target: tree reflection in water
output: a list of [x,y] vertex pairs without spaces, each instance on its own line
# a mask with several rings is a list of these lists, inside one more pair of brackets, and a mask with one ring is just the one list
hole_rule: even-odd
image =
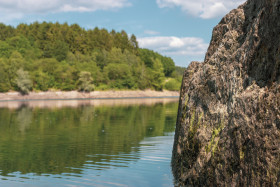
[[81,101],[82,105],[70,106],[66,106],[55,107],[36,105],[31,102],[23,105],[14,103],[14,107],[6,108],[0,108],[0,176],[8,176],[12,173],[17,172],[24,174],[32,173],[37,175],[46,174],[61,174],[65,173],[80,174],[84,168],[90,167],[95,170],[101,170],[113,167],[126,167],[129,162],[136,162],[140,157],[138,153],[141,141],[146,137],[164,136],[167,132],[174,132],[177,108],[178,104],[177,99],[161,100],[163,99],[145,104],[144,100],[131,104],[121,104],[120,99],[118,104],[111,100],[112,106],[108,104],[91,104]]

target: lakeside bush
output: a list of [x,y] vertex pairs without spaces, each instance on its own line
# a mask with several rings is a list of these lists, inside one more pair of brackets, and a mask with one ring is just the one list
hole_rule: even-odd
[[79,86],[79,88],[78,86],[79,91],[88,92],[90,92],[94,90],[94,85],[92,84],[93,80],[90,72],[82,71],[79,76],[79,81],[78,79],[79,83],[78,82]]
[[180,90],[181,84],[182,83],[177,80],[172,78],[173,79],[168,80],[165,84],[165,86],[164,86],[166,90],[175,91],[176,91]]
[[19,69],[17,72],[17,74],[16,83],[19,90],[23,95],[27,94],[31,91],[32,87],[32,82],[29,76],[28,72],[24,71],[23,69]]

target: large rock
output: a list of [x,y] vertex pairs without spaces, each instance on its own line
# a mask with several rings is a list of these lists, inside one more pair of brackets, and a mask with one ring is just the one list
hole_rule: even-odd
[[227,14],[214,29],[212,39],[203,63],[192,62],[184,74],[181,91],[172,161],[173,171],[178,186],[280,186],[280,56],[280,0],[249,0],[244,4]]

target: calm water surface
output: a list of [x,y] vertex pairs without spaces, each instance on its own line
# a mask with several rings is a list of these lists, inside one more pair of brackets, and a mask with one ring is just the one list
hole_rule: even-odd
[[143,99],[141,100],[113,100],[71,101],[39,101],[20,103],[16,102],[0,103],[0,187],[28,186],[103,186],[173,186],[173,178],[171,171],[170,163],[178,102],[178,99]]

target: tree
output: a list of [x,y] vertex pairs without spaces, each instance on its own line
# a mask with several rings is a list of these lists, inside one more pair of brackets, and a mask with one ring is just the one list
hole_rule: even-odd
[[33,77],[34,83],[34,89],[36,89],[42,91],[47,91],[49,87],[50,89],[51,83],[53,78],[52,78],[46,73],[41,70],[37,70],[39,71],[34,72],[34,79]]
[[[91,77],[93,78],[93,82],[95,86],[98,86],[100,82],[101,84],[103,81],[103,74],[101,72],[100,67],[98,67],[95,61],[94,57],[90,57],[92,58],[88,60],[90,61],[83,61],[76,64],[76,67],[79,72],[86,71],[90,73],[91,73]],[[84,60],[86,60],[85,58]]]
[[163,65],[165,76],[170,77],[175,70],[175,64],[173,60],[169,57],[162,57],[161,60]]
[[149,87],[148,75],[147,74],[147,69],[144,63],[145,62],[140,61],[140,62],[136,64],[133,68],[133,77],[137,79],[135,79],[137,86],[137,88],[141,89],[142,90],[143,90]]
[[127,64],[120,64],[112,63],[110,64],[104,68],[104,72],[107,77],[108,77],[110,86],[113,88],[120,88],[118,89],[127,88],[133,88],[135,85],[135,83],[132,76],[131,69]]
[[92,80],[91,74],[90,72],[82,71],[79,76],[79,80],[78,85],[79,83],[79,91],[88,92],[93,91],[94,89],[94,85],[92,84],[93,78]]
[[0,40],[4,41],[8,38],[14,36],[15,32],[15,31],[14,27],[10,26],[7,26],[2,23],[0,23]]
[[140,48],[139,47],[136,36],[133,34],[132,34],[130,38],[130,42],[133,48],[134,47],[136,49]]
[[125,60],[125,56],[120,48],[115,48],[115,47],[108,53],[107,60],[107,64],[112,63],[120,64],[121,63],[125,63],[126,59]]
[[93,84],[99,88],[111,89],[144,89],[149,88],[162,90],[165,77],[173,78],[181,82],[181,75],[176,74],[174,63],[172,59],[161,55],[151,50],[139,48],[136,36],[134,35],[129,36],[125,31],[118,32],[113,29],[110,33],[105,29],[85,29],[76,24],[72,25],[55,23],[40,22],[35,22],[31,24],[19,24],[16,28],[0,24],[0,92],[20,89],[17,83],[17,71],[21,68],[29,73],[33,84],[32,88],[39,91],[45,91],[49,89],[68,90],[76,90],[82,85],[83,79],[87,75],[80,73],[85,71],[91,74],[87,78],[91,81],[84,81],[90,85]]
[[17,73],[16,83],[20,92],[24,95],[29,93],[31,91],[32,87],[32,82],[29,76],[28,72],[24,71],[22,68],[18,70]]
[[181,86],[181,83],[177,80],[173,78],[172,78],[166,82],[165,85],[165,89],[172,91],[179,91]]
[[12,48],[7,42],[1,41],[0,42],[0,57],[4,57],[9,58],[12,52]]
[[10,57],[6,62],[6,66],[2,67],[5,71],[7,73],[8,77],[9,84],[10,84],[12,88],[17,89],[17,85],[16,81],[17,71],[21,68],[22,68],[24,64],[24,60],[22,56],[19,52],[15,51],[10,55]]
[[11,89],[11,85],[9,83],[9,79],[8,74],[6,70],[7,70],[7,63],[3,62],[5,61],[0,58],[0,68],[1,66],[0,71],[0,92],[6,92],[10,90]]
[[132,45],[133,51],[134,54],[138,55],[138,49],[139,47],[136,36],[133,34],[132,34],[130,38],[130,44]]
[[31,49],[30,41],[29,43],[28,39],[23,36],[14,36],[16,37],[9,38],[7,41],[7,42],[11,47],[14,50],[18,51],[21,55],[25,55],[27,53],[25,52]]
[[59,61],[65,60],[67,57],[68,51],[69,53],[69,48],[67,44],[65,42],[58,40],[59,41],[55,41],[53,45],[54,45],[51,50],[52,56],[58,60]]
[[139,52],[141,60],[144,62],[146,67],[152,68],[153,66],[153,59],[157,57],[156,56],[154,52],[150,50],[146,49],[139,49]]
[[151,69],[149,69],[150,82],[155,90],[161,91],[163,88],[164,73],[163,72],[163,66],[160,60],[158,59],[154,59],[153,62],[153,68]]

